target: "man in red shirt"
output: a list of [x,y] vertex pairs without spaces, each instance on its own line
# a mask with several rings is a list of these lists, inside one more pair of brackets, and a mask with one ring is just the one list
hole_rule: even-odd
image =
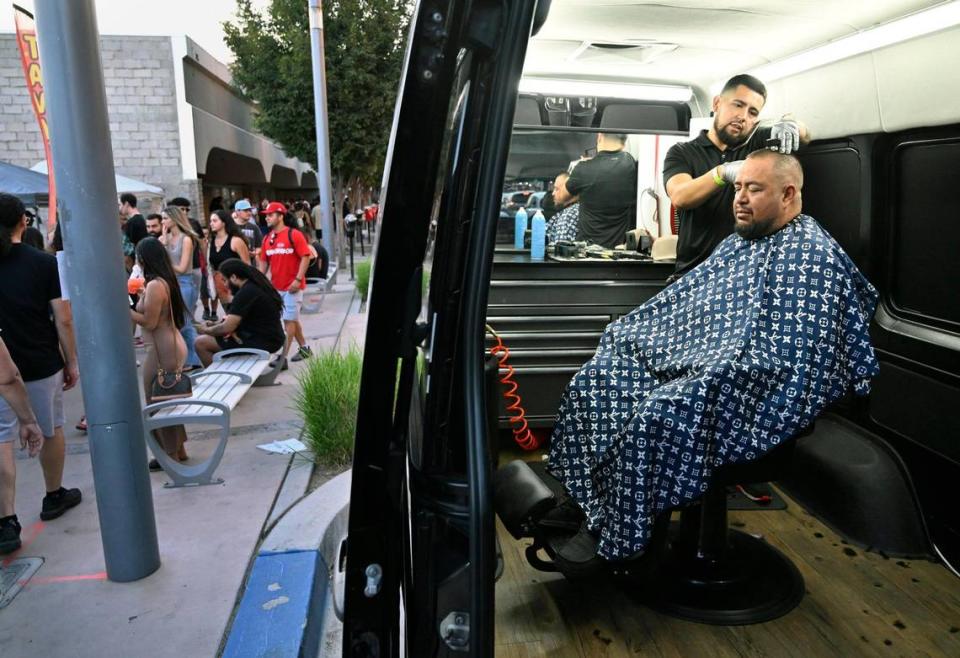
[[284,303],[282,318],[286,335],[286,339],[282,356],[284,370],[286,366],[286,360],[293,338],[296,338],[299,346],[298,353],[291,359],[297,361],[312,357],[312,352],[305,339],[299,319],[300,309],[302,304],[305,276],[311,256],[308,243],[303,233],[298,230],[285,226],[284,217],[288,210],[281,202],[272,202],[265,209],[266,221],[270,231],[263,239],[261,256],[258,260],[259,269],[266,274],[268,270],[271,282],[280,294]]

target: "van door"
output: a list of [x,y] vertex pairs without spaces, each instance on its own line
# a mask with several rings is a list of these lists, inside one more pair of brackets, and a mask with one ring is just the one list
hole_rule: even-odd
[[420,2],[414,15],[381,196],[382,222],[375,253],[356,434],[347,547],[343,656],[398,656],[402,644],[408,656],[493,655],[494,522],[490,491],[491,472],[483,391],[483,329],[491,257],[500,205],[500,193],[520,74],[535,14],[541,23],[549,2],[530,0],[477,0],[466,2],[432,0]]

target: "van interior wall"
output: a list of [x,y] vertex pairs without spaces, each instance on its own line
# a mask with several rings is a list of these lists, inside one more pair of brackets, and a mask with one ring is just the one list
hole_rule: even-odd
[[955,440],[960,428],[954,406],[960,397],[960,312],[955,283],[960,275],[956,254],[960,231],[956,226],[958,204],[954,191],[960,172],[960,77],[950,74],[950,63],[960,58],[960,27],[950,29],[835,63],[768,84],[770,100],[762,115],[769,120],[789,110],[809,125],[815,142],[799,154],[805,170],[804,209],[825,226],[879,290],[882,304],[870,332],[882,366],[869,400],[842,413],[891,444],[903,460],[915,487],[934,542],[952,564],[960,563],[960,511],[956,507],[956,482],[960,480],[960,453]]
[[960,60],[960,26],[819,67],[787,78],[767,83],[769,100],[762,115],[769,120],[789,111],[808,124],[815,140],[857,134],[898,131],[918,127],[937,126],[960,122],[960,76],[954,74],[953,63]]

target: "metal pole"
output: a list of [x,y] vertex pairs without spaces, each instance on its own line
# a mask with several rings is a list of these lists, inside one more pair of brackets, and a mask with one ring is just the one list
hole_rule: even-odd
[[329,253],[334,253],[334,233],[333,229],[330,154],[328,131],[326,87],[322,6],[321,0],[308,0],[308,7],[311,43],[317,148],[317,175],[319,190],[323,238],[323,242]]
[[350,261],[350,280],[354,281],[355,277],[354,270],[354,235],[352,232],[349,237],[350,241],[350,249],[349,253]]
[[106,99],[100,54],[100,44],[93,0],[35,0],[36,20],[45,87],[55,171],[59,188],[61,227],[64,236],[67,278],[73,309],[94,480],[107,577],[116,582],[136,581],[159,569],[160,560],[141,412],[140,385],[132,342],[117,210],[117,196]]

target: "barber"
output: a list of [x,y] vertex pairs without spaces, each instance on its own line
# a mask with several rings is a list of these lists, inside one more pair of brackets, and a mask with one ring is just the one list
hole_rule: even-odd
[[577,240],[599,245],[609,249],[625,242],[625,233],[636,225],[637,161],[624,150],[627,136],[623,134],[599,133],[597,137],[597,155],[591,159],[578,162],[566,182],[566,190],[572,197],[579,197],[580,203]]
[[767,147],[768,140],[778,140],[779,144],[771,147],[787,155],[811,140],[806,125],[785,115],[771,127],[757,128],[759,116],[767,97],[766,87],[760,80],[745,73],[731,78],[712,102],[713,125],[693,140],[677,144],[668,150],[664,163],[663,178],[668,196],[679,211],[679,230],[675,272],[667,282],[672,282],[705,260],[719,243],[733,232],[733,184],[747,154]]

